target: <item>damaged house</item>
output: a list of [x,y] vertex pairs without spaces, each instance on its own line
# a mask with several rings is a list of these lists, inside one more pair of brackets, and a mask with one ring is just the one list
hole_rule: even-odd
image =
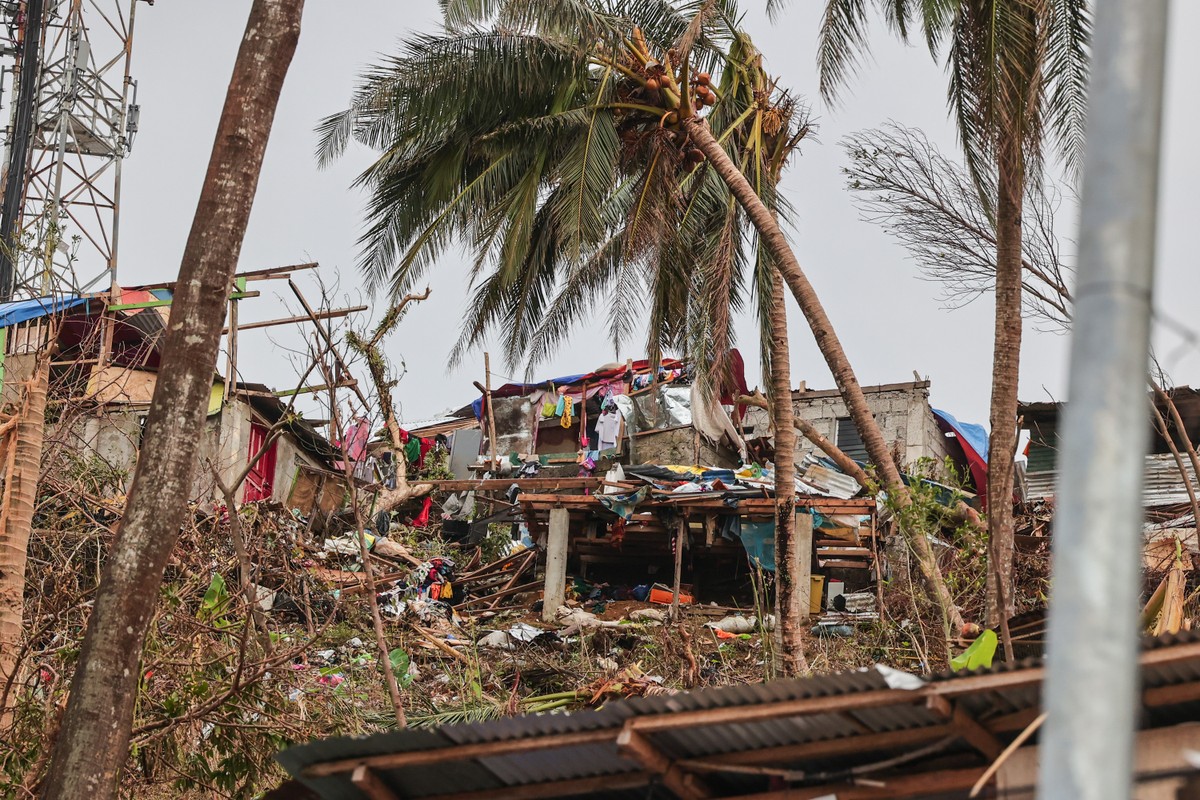
[[[1148,396],[1148,403],[1162,418],[1165,431],[1152,421],[1149,453],[1145,456],[1143,505],[1148,511],[1169,509],[1189,503],[1188,484],[1195,486],[1196,475],[1188,457],[1190,443],[1200,441],[1200,391],[1185,386],[1172,389],[1166,393],[1178,414],[1182,427],[1177,424],[1167,403],[1153,393]],[[1065,403],[1058,402],[1021,403],[1019,410],[1023,427],[1029,430],[1026,467],[1019,491],[1021,499],[1026,502],[1053,500],[1057,475],[1057,454],[1059,446],[1059,419]],[[1181,473],[1175,452],[1180,453],[1186,476]]]
[[[678,464],[705,464],[727,468],[737,466],[747,455],[734,419],[736,394],[746,391],[740,356],[736,356],[733,383],[715,402],[705,400],[691,380],[687,366],[680,360],[664,359],[655,378],[647,360],[605,365],[593,371],[527,383],[508,383],[488,391],[479,383],[480,398],[446,417],[406,425],[411,434],[423,437],[445,434],[451,446],[451,468],[457,478],[487,473],[576,475],[583,461],[598,462]],[[491,464],[493,452],[499,463]],[[494,448],[490,432],[495,431]]]
[[[965,492],[969,497],[973,490],[982,499],[986,485],[987,431],[980,426],[960,422],[947,412],[933,408],[930,403],[930,381],[925,379],[910,382],[863,386],[863,393],[900,470],[912,474],[920,472],[940,479],[944,477],[942,465],[948,457],[966,482]],[[865,465],[869,459],[861,437],[837,389],[813,390],[803,384],[792,393],[794,413],[854,460]],[[829,479],[826,467],[817,463],[822,453],[803,436],[798,436],[796,460],[810,483],[818,484]],[[771,426],[770,415],[764,408],[748,408],[742,423],[746,436],[767,435]]]
[[[51,348],[47,441],[57,443],[59,457],[89,462],[111,473],[131,478],[155,385],[165,327],[170,317],[171,286],[124,288],[111,303],[109,293],[12,301],[0,306],[0,406],[14,402],[19,384],[31,375],[39,355]],[[292,504],[307,513],[316,505],[327,511],[340,506],[345,491],[333,469],[335,450],[311,424],[288,410],[285,400],[264,385],[232,383],[215,374],[200,456],[190,500],[198,502],[217,497],[213,468],[230,484],[264,445],[275,425],[283,429],[248,475],[238,495],[243,502],[266,500]],[[244,291],[244,284],[230,299],[255,295]]]
[[[695,384],[685,361],[663,360],[656,374],[647,360],[605,365],[593,371],[527,383],[511,383],[491,389],[476,383],[481,394],[473,403],[444,418],[406,426],[410,435],[447,435],[456,479],[433,482],[436,493],[454,493],[442,503],[444,530],[468,525],[460,509],[484,507],[470,524],[511,522],[523,538],[541,544],[546,554],[545,616],[558,611],[567,573],[584,578],[622,573],[636,582],[648,581],[672,598],[677,591],[684,602],[746,580],[755,567],[774,571],[775,482],[770,460],[750,445],[769,437],[769,421],[753,422],[740,357],[734,353],[731,378],[710,400]],[[827,580],[845,592],[880,586],[874,497],[860,497],[861,488],[821,456],[809,454],[802,461],[810,476],[820,471],[821,481],[797,481],[797,528],[814,539],[811,558],[801,565],[803,589],[812,587],[809,611],[819,613]]]

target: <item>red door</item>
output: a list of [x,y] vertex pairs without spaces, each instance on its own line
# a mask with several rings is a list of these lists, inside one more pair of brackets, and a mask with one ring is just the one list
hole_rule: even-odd
[[[269,448],[258,461],[245,480],[244,502],[252,502],[271,498],[276,464],[276,442],[272,442]],[[248,460],[253,458],[262,448],[268,437],[268,428],[252,421],[249,440]]]

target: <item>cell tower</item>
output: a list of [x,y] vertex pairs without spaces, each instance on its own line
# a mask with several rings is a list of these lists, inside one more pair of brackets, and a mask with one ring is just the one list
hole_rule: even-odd
[[0,89],[11,110],[5,136],[3,217],[0,221],[0,240],[21,243],[16,252],[11,245],[0,252],[0,300],[5,299],[4,262],[11,264],[13,294],[21,296],[102,291],[116,285],[121,169],[137,131],[139,109],[130,69],[135,14],[139,1],[153,5],[153,0],[0,0],[0,13],[8,28],[8,42],[0,42],[0,53],[15,60],[5,71]]

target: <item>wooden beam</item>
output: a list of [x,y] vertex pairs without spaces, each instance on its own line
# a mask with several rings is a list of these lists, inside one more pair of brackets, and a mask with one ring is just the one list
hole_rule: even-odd
[[693,763],[711,765],[755,765],[771,763],[790,763],[799,761],[823,759],[859,753],[925,744],[945,737],[950,734],[950,725],[935,725],[920,728],[847,736],[813,742],[772,747],[711,756],[678,762],[686,768]]
[[[106,305],[106,311],[122,311],[139,310],[149,308],[167,307],[172,305],[173,299],[166,300],[158,300],[119,304]],[[234,292],[230,294],[229,299],[234,300],[246,299],[259,297],[261,293],[257,291],[249,292]]]
[[361,765],[354,769],[351,776],[351,783],[371,800],[399,800],[398,796],[384,784],[380,777],[369,766]]
[[[288,283],[290,288],[301,304],[310,320],[314,325],[342,371],[349,377],[353,374],[344,360],[329,332],[318,317],[297,285],[289,278]],[[353,388],[365,411],[371,408],[371,404],[356,383]],[[334,380],[340,380],[336,375]]]
[[565,477],[563,478],[535,478],[489,479],[472,480],[468,479],[454,479],[422,481],[431,484],[435,490],[450,491],[505,491],[515,484],[521,489],[556,491],[562,489],[599,489],[604,483],[604,479],[597,477]]
[[617,737],[617,751],[623,756],[631,758],[648,771],[659,776],[664,786],[681,800],[701,800],[714,796],[713,792],[699,777],[686,772],[658,749],[647,737],[633,729],[631,724],[634,720],[628,720]]
[[1154,707],[1200,701],[1200,682],[1155,687],[1146,689],[1143,694],[1143,702],[1148,707]]
[[927,698],[926,705],[936,716],[949,723],[951,730],[990,761],[995,760],[1004,749],[1004,745],[989,731],[973,718],[961,704],[952,703],[944,697],[934,695]]
[[[342,381],[335,386],[325,385],[303,387],[298,389],[294,389],[279,391],[274,393],[276,397],[289,397],[301,394],[305,394],[337,388],[352,388],[357,386],[357,381],[352,379]],[[316,427],[316,422],[309,422]],[[328,424],[327,419],[324,423]]]
[[[309,321],[313,319],[307,315],[300,315],[291,317],[244,323],[240,323],[237,327],[238,331],[242,331],[288,324],[294,324]],[[328,319],[344,317],[350,314],[368,310],[369,307],[364,305],[318,312],[314,315],[318,319]],[[232,327],[225,327],[222,331],[222,336],[230,333]]]
[[615,732],[612,728],[568,733],[546,737],[513,739],[420,750],[343,759],[310,765],[302,773],[304,777],[316,778],[351,772],[360,765],[369,766],[377,770],[384,770],[435,764],[523,752],[534,746],[539,750],[608,743],[613,741]]
[[[235,273],[233,279],[260,280],[271,278],[280,278],[287,277],[287,273],[312,269],[319,267],[319,262],[309,262],[300,264],[274,267]],[[153,284],[148,284],[131,287],[125,287],[132,290],[149,291],[156,289],[174,289],[176,282],[172,281]]]
[[234,278],[236,279],[259,280],[272,277],[281,277],[287,273],[314,269],[319,266],[319,262],[306,262],[304,263],[272,267],[235,273]]
[[888,798],[907,798],[922,797],[970,789],[983,773],[984,766],[923,773],[908,774],[892,777],[862,776],[858,781],[801,788],[794,788],[749,795],[739,795],[736,800],[814,800],[818,798],[835,797],[839,800],[872,800]]
[[569,797],[576,795],[607,791],[613,792],[645,787],[649,786],[654,777],[644,772],[633,772],[543,783],[522,785],[513,787],[430,796],[425,800],[540,800],[544,798]]
[[[773,516],[775,507],[773,498],[740,498],[736,507],[729,507],[723,499],[697,493],[682,495],[653,495],[644,502],[650,505],[680,506],[692,510],[709,510],[752,515]],[[863,515],[871,513],[875,506],[873,500],[866,504],[862,501],[842,500],[819,497],[797,497],[797,508],[814,508],[826,514],[850,514]],[[600,505],[596,496],[541,494],[522,494],[521,502],[537,506],[551,507],[557,505],[570,504],[582,510],[592,509]],[[507,485],[520,482],[508,480]]]
[[631,721],[640,732],[652,732],[689,727],[759,721],[787,717],[823,713],[834,713],[857,709],[917,703],[923,700],[921,692],[902,693],[891,689],[879,689],[842,695],[820,696],[748,706],[736,706],[675,712],[670,714],[640,717]]

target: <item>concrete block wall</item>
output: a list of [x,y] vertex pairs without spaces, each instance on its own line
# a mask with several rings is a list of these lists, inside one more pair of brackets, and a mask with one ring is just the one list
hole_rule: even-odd
[[[928,382],[863,388],[866,399],[886,441],[905,467],[910,467],[926,457],[941,462],[947,454],[945,439],[938,427],[929,402]],[[796,415],[805,419],[819,432],[836,443],[837,437],[837,419],[849,417],[846,406],[835,390],[793,392],[793,404]],[[754,427],[751,436],[765,435],[770,429],[769,415],[764,409],[752,408],[747,410],[743,426]],[[797,460],[816,449],[802,436],[797,436]]]
[[[249,404],[234,400],[225,406],[220,413],[206,419],[194,470],[189,501],[221,500],[209,465],[215,465],[225,482],[232,482],[244,467],[248,459],[249,437],[252,413]],[[103,413],[76,417],[71,420],[67,431],[53,425],[47,433],[47,440],[60,439],[63,445],[79,452],[88,451],[114,468],[124,470],[131,480],[137,458],[141,418],[146,414],[146,410],[123,410],[112,408]],[[281,502],[286,500],[294,482],[299,464],[321,467],[298,446],[294,438],[285,434],[277,440],[276,463],[272,499]]]

